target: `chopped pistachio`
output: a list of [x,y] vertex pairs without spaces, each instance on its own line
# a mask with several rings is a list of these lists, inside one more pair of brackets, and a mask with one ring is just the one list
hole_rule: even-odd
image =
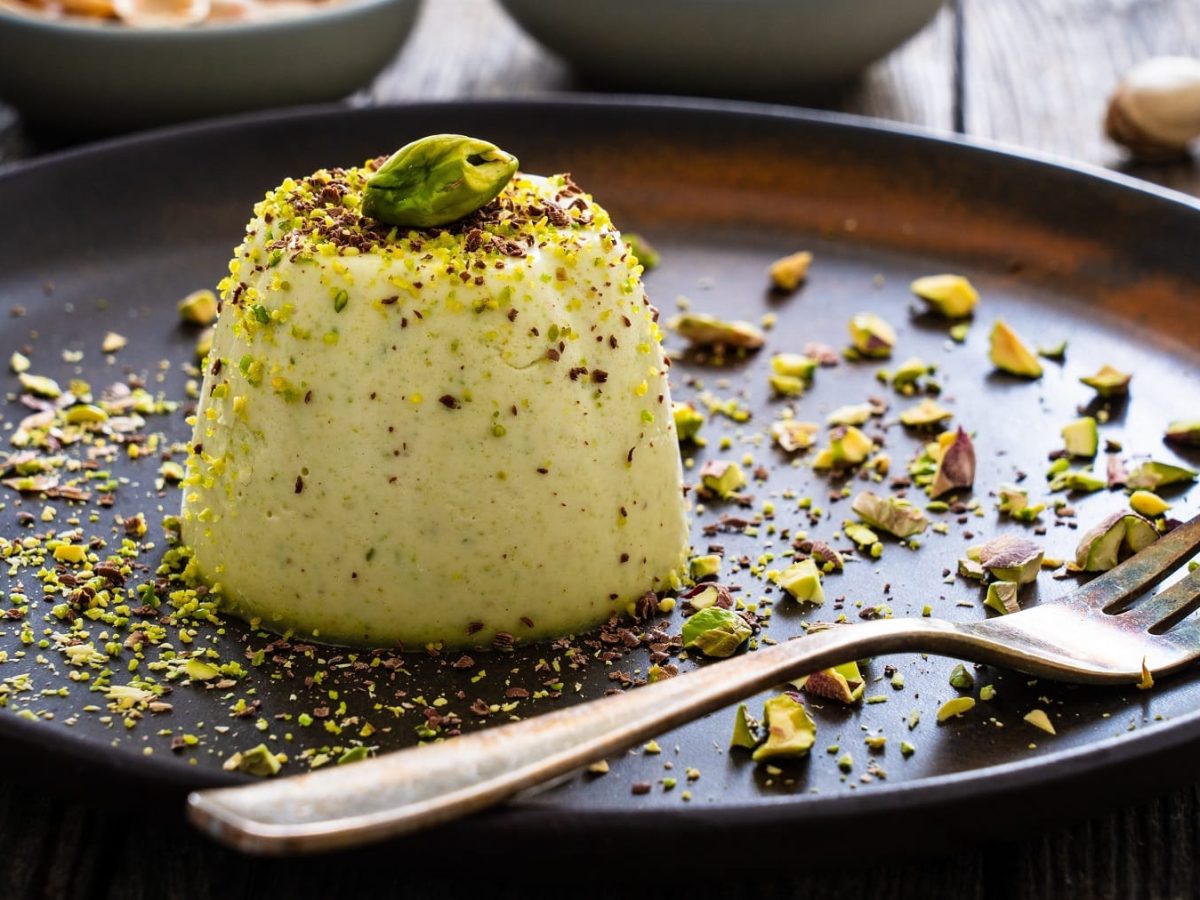
[[994,685],[988,684],[983,686],[980,688],[979,695],[980,699],[984,701],[990,701],[995,698],[996,691]]
[[853,346],[863,356],[876,358],[889,357],[896,342],[896,335],[892,327],[875,313],[859,313],[852,317],[849,324],[849,329]]
[[769,275],[773,286],[782,291],[795,291],[807,277],[807,273],[813,258],[811,253],[807,251],[800,251],[779,259],[772,263],[769,269]]
[[689,312],[676,316],[668,322],[668,326],[677,332],[692,345],[697,347],[714,346],[734,347],[751,350],[760,348],[766,340],[760,330],[749,323],[742,321],[724,321],[710,314]]
[[817,367],[818,363],[816,359],[805,355],[792,353],[775,354],[771,359],[771,369],[774,373],[803,379],[807,381],[811,380]]
[[820,428],[816,423],[798,421],[793,419],[787,419],[772,423],[771,432],[780,448],[787,452],[793,452],[811,447]]
[[774,393],[780,396],[802,396],[808,388],[809,382],[801,377],[771,373],[768,377],[768,383]]
[[848,522],[843,525],[843,530],[848,538],[861,548],[869,548],[879,543],[879,538],[877,534],[868,527],[863,525],[851,522]]
[[753,751],[760,741],[757,723],[752,721],[745,704],[740,704],[735,713],[734,727],[729,746],[738,747]]
[[1169,464],[1151,461],[1147,461],[1128,476],[1125,483],[1128,488],[1155,491],[1160,487],[1166,486],[1171,484],[1195,480],[1198,473],[1193,470]]
[[795,687],[810,694],[836,700],[847,705],[858,702],[862,698],[865,688],[865,681],[856,662],[852,661],[841,665],[828,668],[805,676],[792,682]]
[[1106,363],[1093,375],[1079,378],[1082,383],[1094,389],[1100,397],[1108,397],[1124,395],[1128,392],[1128,388],[1132,378],[1132,374],[1119,371]]
[[272,776],[278,773],[281,768],[280,760],[264,744],[260,744],[250,750],[237,752],[231,755],[223,764],[223,768],[228,771],[237,771],[258,776]]
[[969,323],[964,322],[953,325],[949,330],[949,335],[956,343],[964,343],[969,335],[970,327]]
[[1169,509],[1170,505],[1156,494],[1143,490],[1138,490],[1133,492],[1129,499],[1130,506],[1136,512],[1148,518],[1154,518],[1161,515]]
[[1014,375],[1035,379],[1041,377],[1043,373],[1041,365],[1016,333],[1002,319],[997,319],[993,326],[990,336],[990,359],[997,368]]
[[890,375],[890,379],[892,387],[902,393],[908,395],[914,393],[921,379],[932,372],[933,368],[919,358],[914,357],[905,361]]
[[996,581],[989,585],[984,603],[988,607],[1001,614],[1016,613],[1020,608],[1018,599],[1019,593],[1019,586],[1016,582],[1004,581]]
[[1096,418],[1085,416],[1072,421],[1062,428],[1061,432],[1064,439],[1065,450],[1070,456],[1092,458],[1096,456],[1099,444]]
[[657,267],[661,259],[661,255],[645,237],[637,233],[627,232],[622,235],[625,242],[633,255],[647,273]]
[[831,425],[854,426],[861,425],[867,422],[874,413],[874,407],[868,403],[848,405],[837,408],[827,416],[826,422]]
[[942,724],[952,718],[956,718],[961,716],[975,707],[975,700],[970,697],[957,697],[947,701],[938,708],[937,715],[937,720],[938,724]]
[[62,395],[62,390],[56,381],[46,376],[33,375],[23,372],[18,374],[18,378],[23,388],[31,394],[48,399],[56,399]]
[[689,565],[690,573],[693,580],[698,580],[720,574],[722,557],[716,554],[709,554],[692,558]]
[[1132,512],[1118,511],[1106,517],[1083,535],[1077,547],[1075,565],[1080,571],[1101,572],[1114,568],[1123,558],[1139,551],[1157,540],[1158,533],[1147,519]]
[[915,752],[915,746],[911,743],[907,741],[902,741],[899,746],[902,756],[907,757],[912,756]]
[[201,289],[189,294],[178,302],[178,312],[181,319],[186,322],[201,325],[211,325],[215,320],[218,313],[218,300],[213,290]]
[[968,691],[972,689],[974,685],[974,678],[962,663],[957,663],[953,669],[949,677],[949,684],[957,690]]
[[782,694],[765,701],[763,719],[768,738],[753,752],[753,761],[783,757],[797,757],[807,755],[815,740],[816,726],[803,705],[787,694]]
[[737,650],[752,634],[752,628],[742,616],[731,610],[714,605],[698,612],[685,621],[683,628],[683,646],[688,649],[695,647],[707,656],[722,658],[732,656]]
[[699,432],[705,421],[705,417],[703,413],[694,407],[691,403],[679,402],[672,402],[672,408],[673,418],[679,442],[695,441]]
[[951,444],[944,449],[938,461],[934,477],[929,489],[931,498],[936,498],[954,490],[973,487],[976,468],[976,461],[973,442],[965,429],[959,427]]
[[1031,583],[1036,579],[1044,554],[1042,548],[1029,539],[1014,535],[1003,535],[989,541],[979,548],[979,563],[999,581],[1013,582],[1017,584]]
[[[1053,492],[1065,490],[1090,493],[1104,489],[1108,486],[1107,480],[1090,474],[1084,471],[1064,469],[1056,473],[1050,478],[1049,489]],[[1067,462],[1064,458],[1061,462]]]
[[727,461],[709,460],[702,466],[700,471],[701,483],[704,488],[722,499],[728,499],[732,497],[747,483],[744,472],[737,464]]
[[104,336],[101,343],[101,351],[105,353],[115,353],[124,348],[128,342],[127,338],[115,332],[109,331]]
[[1169,424],[1165,433],[1165,441],[1190,446],[1200,446],[1200,419],[1176,420]]
[[926,398],[915,406],[901,412],[899,416],[901,423],[907,426],[917,428],[934,426],[953,417],[953,412],[944,408],[931,398]]
[[932,310],[947,318],[963,318],[972,314],[979,300],[978,292],[964,276],[952,274],[938,274],[915,279],[910,286],[911,292],[927,303]]
[[822,450],[813,461],[813,469],[840,469],[863,463],[874,447],[873,442],[860,430],[852,425],[834,429],[830,436],[830,446]]
[[599,760],[599,761],[589,764],[587,768],[587,773],[598,776],[609,773],[610,767],[607,760]]
[[1034,709],[1023,717],[1024,721],[1045,732],[1052,735],[1056,734],[1054,727],[1047,714],[1043,709]]
[[1038,356],[1055,361],[1061,361],[1065,359],[1068,345],[1068,341],[1064,339],[1053,345],[1039,345],[1037,349]]
[[923,511],[907,501],[890,496],[885,499],[870,491],[862,491],[852,501],[852,510],[869,525],[887,532],[901,539],[924,532],[928,526],[928,520]]
[[814,560],[810,558],[793,564],[778,574],[775,579],[777,584],[799,602],[806,602],[818,605],[824,603],[824,598],[820,573]]
[[32,364],[29,358],[19,352],[15,351],[11,354],[9,363],[11,371],[15,374],[21,374],[27,372]]
[[1027,491],[1008,484],[1000,486],[997,493],[999,499],[998,510],[1019,521],[1030,523],[1036,520],[1045,509],[1045,504],[1030,505]]

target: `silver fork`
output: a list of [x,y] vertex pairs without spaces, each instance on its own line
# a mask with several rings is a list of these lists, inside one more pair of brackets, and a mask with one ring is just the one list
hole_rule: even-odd
[[246,852],[275,855],[330,850],[406,833],[476,812],[762,690],[828,666],[886,652],[922,651],[994,664],[1061,681],[1126,685],[1142,681],[1144,669],[1159,678],[1200,657],[1200,621],[1185,618],[1200,604],[1200,568],[1136,606],[1132,602],[1187,561],[1200,545],[1199,515],[1128,560],[1060,599],[1009,615],[963,624],[934,619],[884,619],[823,630],[633,690],[429,746],[408,749],[344,767],[243,786],[192,793],[188,807],[190,820],[215,839]]

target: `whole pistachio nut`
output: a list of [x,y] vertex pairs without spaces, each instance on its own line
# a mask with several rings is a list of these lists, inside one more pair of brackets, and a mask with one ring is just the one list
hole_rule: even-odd
[[1108,516],[1083,535],[1077,548],[1075,564],[1080,571],[1101,572],[1114,568],[1122,559],[1139,551],[1157,540],[1158,534],[1151,523],[1140,515],[1131,512],[1119,511]]
[[465,217],[494,199],[510,181],[520,164],[517,159],[489,142],[461,135],[443,134],[429,136],[409,143],[391,156],[368,181],[363,192],[362,210],[365,215],[388,224],[405,227],[427,228],[446,224]]

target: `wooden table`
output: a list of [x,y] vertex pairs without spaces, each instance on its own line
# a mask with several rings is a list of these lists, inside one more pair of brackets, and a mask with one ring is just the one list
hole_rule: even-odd
[[[584,874],[529,879],[554,853],[552,846],[535,847],[506,870],[476,869],[467,850],[461,859],[400,866],[388,850],[312,860],[265,862],[243,859],[208,844],[171,817],[139,813],[140,798],[130,795],[127,810],[104,812],[22,792],[18,772],[0,782],[0,839],[3,849],[2,896],[220,897],[373,896],[536,898],[557,891],[580,897],[665,896],[687,890],[689,896],[816,897],[1074,897],[1191,896],[1200,891],[1200,785],[1012,843],[972,847],[970,821],[964,821],[961,846],[932,848],[926,860],[875,861],[872,836],[863,834],[864,860],[854,867],[828,868],[798,852],[792,861],[742,860],[749,871],[720,876],[671,852],[655,877],[620,872],[620,859],[607,860],[599,878]],[[1200,166],[1194,162],[1163,167],[1130,166],[1100,132],[1106,98],[1120,72],[1143,57],[1167,53],[1200,54],[1200,0],[957,0],[918,36],[824,106],[1003,142],[1107,166],[1200,196]],[[369,88],[352,99],[356,103],[525,95],[577,88],[567,68],[518,31],[491,0],[429,0],[416,32],[394,64]],[[0,107],[0,163],[40,149]]]

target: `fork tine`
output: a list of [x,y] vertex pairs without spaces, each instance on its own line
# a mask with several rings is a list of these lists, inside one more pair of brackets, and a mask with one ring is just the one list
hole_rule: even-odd
[[1116,567],[1072,592],[1066,599],[1087,604],[1110,612],[1141,593],[1176,570],[1200,548],[1200,514],[1169,533]]
[[1145,602],[1136,606],[1126,615],[1145,624],[1152,633],[1161,633],[1169,629],[1197,608],[1200,604],[1200,569],[1189,573],[1183,579],[1164,589]]

